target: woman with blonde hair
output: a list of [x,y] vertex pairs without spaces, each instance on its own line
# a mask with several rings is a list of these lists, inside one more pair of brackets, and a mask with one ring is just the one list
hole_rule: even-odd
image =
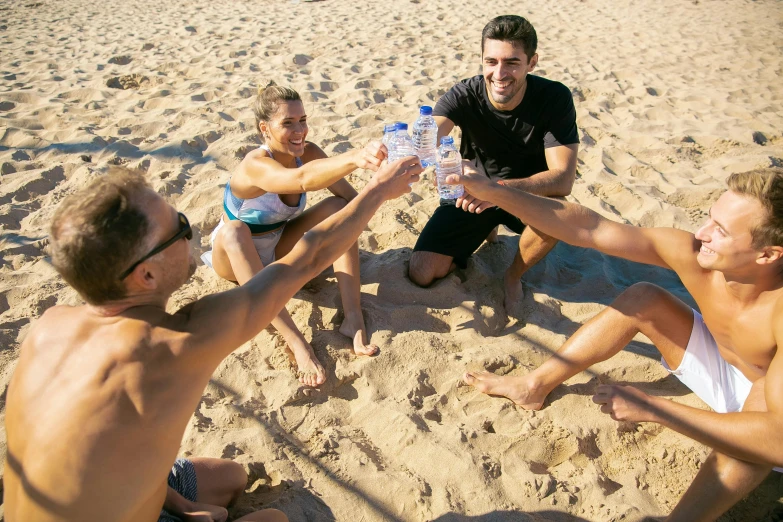
[[[345,206],[357,193],[344,177],[358,168],[377,170],[385,156],[385,148],[379,143],[371,143],[361,149],[357,149],[329,158],[319,146],[305,140],[308,133],[307,117],[300,95],[291,88],[272,85],[260,91],[254,106],[256,123],[263,145],[247,154],[226,184],[223,201],[224,215],[212,234],[211,265],[220,277],[243,284],[264,267],[289,252],[308,230]],[[358,243],[354,243],[333,265],[341,296],[345,318],[338,331],[352,340],[354,352],[358,355],[373,355],[379,348],[369,343],[360,302],[360,278]],[[313,350],[284,308],[272,323],[285,340],[296,361],[300,383],[317,387],[326,380],[325,370],[314,354]],[[333,195],[305,210],[307,192],[328,189]]]

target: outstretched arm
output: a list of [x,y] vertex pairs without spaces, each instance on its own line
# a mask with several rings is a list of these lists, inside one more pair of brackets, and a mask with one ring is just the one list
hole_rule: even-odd
[[[363,148],[355,149],[333,157],[328,157],[315,145],[308,142],[306,155],[312,155],[316,158],[305,162],[301,167],[291,168],[285,167],[273,159],[255,151],[246,156],[240,167],[246,182],[265,191],[280,194],[294,194],[327,188],[358,168],[363,168],[377,171],[385,156],[381,143],[372,142]],[[232,181],[232,186],[241,180]]]
[[[358,194],[349,182],[342,177],[330,185],[326,187],[334,195],[340,197],[346,201],[350,201]],[[321,148],[314,144],[310,144],[302,161],[309,162],[316,160],[321,160],[329,158]],[[372,151],[373,154],[378,154],[381,150],[377,143],[371,143],[365,148],[365,152]],[[377,170],[377,167],[370,167],[374,170]],[[385,151],[381,157],[385,157]]]
[[[545,148],[545,155],[548,169],[523,179],[517,179],[503,180],[503,185],[523,190],[528,193],[550,197],[570,195],[576,176],[576,167],[578,148],[578,144],[573,144]],[[456,205],[469,212],[479,213],[488,208],[496,206],[495,202],[487,201],[467,189],[465,196],[456,200]],[[466,168],[471,169],[471,165],[467,164]]]
[[493,182],[483,175],[465,167],[466,175],[461,177],[453,176],[448,179],[453,183],[462,183],[468,192],[481,200],[487,201],[518,217],[526,224],[548,235],[572,245],[599,250],[604,253],[638,262],[656,265],[676,270],[680,267],[693,264],[694,236],[687,232],[665,228],[650,229],[617,223],[604,218],[595,212],[580,205],[538,196]]
[[187,308],[190,337],[187,344],[206,355],[221,359],[266,327],[288,301],[304,284],[331,264],[355,242],[372,216],[384,201],[410,191],[409,183],[417,181],[421,170],[417,157],[408,157],[381,168],[357,197],[344,208],[306,233],[288,255],[265,268],[242,286],[203,298]]

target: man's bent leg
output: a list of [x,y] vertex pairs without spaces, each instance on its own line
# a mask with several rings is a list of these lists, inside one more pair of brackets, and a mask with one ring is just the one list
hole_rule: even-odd
[[412,253],[409,265],[409,278],[416,284],[423,287],[429,286],[437,279],[443,278],[456,268],[453,257],[442,254],[424,251],[417,251]]
[[449,204],[441,204],[425,226],[416,242],[409,266],[409,277],[416,285],[427,287],[437,279],[444,277],[458,266],[464,267],[467,259],[482,243],[492,231],[508,214],[497,208],[488,209],[479,214],[471,213]]
[[[246,488],[248,477],[242,466],[230,460],[209,458],[192,458],[192,462],[196,471],[198,483],[198,493],[197,502],[224,507],[231,505],[239,498]],[[275,509],[267,509],[251,513],[239,518],[236,522],[287,522],[288,520],[285,514]]]
[[522,285],[520,279],[525,272],[548,254],[559,241],[531,227],[526,227],[520,236],[519,247],[510,266],[504,276],[505,299],[504,304],[507,311],[522,297]]
[[197,502],[225,507],[236,501],[244,491],[247,484],[247,474],[242,466],[230,460],[211,458],[190,458],[196,472],[198,489]]
[[[684,522],[713,521],[760,484],[772,469],[771,465],[756,464],[742,461],[718,452],[713,451],[704,462],[694,480],[668,518],[668,522]],[[742,411],[767,411],[764,395],[764,377],[755,382],[745,403]]]
[[585,324],[549,359],[527,376],[499,376],[486,372],[464,374],[465,382],[476,387],[479,391],[492,395],[505,396],[526,409],[540,409],[547,396],[556,386],[594,364],[608,359],[624,348],[637,333],[641,332],[653,342],[671,368],[677,368],[682,360],[693,328],[693,313],[687,305],[660,287],[647,283],[637,283],[626,290],[609,306]]

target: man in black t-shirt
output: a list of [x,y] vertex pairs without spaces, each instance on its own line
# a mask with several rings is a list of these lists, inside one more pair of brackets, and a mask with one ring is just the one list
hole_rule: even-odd
[[[449,134],[456,124],[462,129],[461,150],[466,169],[475,168],[499,183],[542,196],[561,197],[570,194],[575,177],[579,137],[576,128],[576,115],[570,90],[563,84],[529,74],[537,64],[537,38],[533,26],[523,17],[508,15],[495,18],[486,25],[482,33],[482,74],[459,82],[438,101],[434,113],[438,128],[438,139]],[[556,240],[524,225],[519,219],[487,202],[478,199],[466,193],[454,203],[443,201],[423,230],[410,261],[409,276],[416,284],[427,286],[459,266],[464,267],[468,258],[501,223],[520,235],[519,250],[505,274],[505,303],[507,310],[518,300],[522,292],[520,278],[525,271],[545,256],[556,244]]]

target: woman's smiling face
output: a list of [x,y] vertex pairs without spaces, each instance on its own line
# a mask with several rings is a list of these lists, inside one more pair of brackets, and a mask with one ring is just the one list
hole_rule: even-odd
[[259,127],[261,132],[265,139],[265,144],[275,151],[287,154],[298,158],[304,153],[305,141],[308,131],[307,118],[302,101],[296,100],[294,101],[282,101],[278,103],[277,109],[268,122],[260,122]]

